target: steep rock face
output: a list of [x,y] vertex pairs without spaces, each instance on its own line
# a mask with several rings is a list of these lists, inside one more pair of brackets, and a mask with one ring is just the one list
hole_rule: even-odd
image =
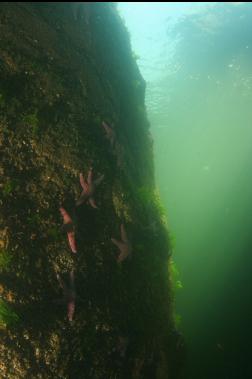
[[[112,3],[2,3],[0,7],[0,168],[0,332],[1,336],[0,357],[0,378],[178,378],[183,350],[179,335],[174,331],[168,264],[170,252],[167,233],[158,199],[155,193],[152,157],[152,144],[145,112],[144,100],[145,84],[132,56],[128,34]],[[90,200],[76,207],[76,202],[82,190],[79,178],[81,172],[86,179],[92,166],[94,179],[104,175],[93,196],[98,208],[94,208]],[[118,264],[119,249],[111,242],[111,237],[121,241],[120,224],[124,225],[132,247],[131,255]],[[74,231],[78,253],[72,253],[66,236]],[[62,228],[63,222],[59,207],[64,208],[72,220],[72,225]],[[66,301],[76,303],[72,322],[68,320]]]

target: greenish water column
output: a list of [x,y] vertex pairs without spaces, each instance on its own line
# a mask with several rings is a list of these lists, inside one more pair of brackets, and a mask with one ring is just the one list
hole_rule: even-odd
[[[140,27],[129,10],[124,14],[128,17],[133,47],[140,56],[139,65],[147,82],[147,104],[154,142],[156,176],[162,199],[167,211],[169,227],[175,239],[173,256],[179,271],[183,288],[176,290],[177,311],[181,316],[181,329],[186,337],[188,349],[188,379],[201,378],[249,378],[252,374],[249,353],[251,349],[251,334],[250,321],[252,312],[251,297],[251,268],[252,174],[251,167],[252,145],[252,106],[252,35],[251,31],[252,3],[213,3],[159,4],[141,8],[143,21]],[[141,12],[136,4],[135,13]]]

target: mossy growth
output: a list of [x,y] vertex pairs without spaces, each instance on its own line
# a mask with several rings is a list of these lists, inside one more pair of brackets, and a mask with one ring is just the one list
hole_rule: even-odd
[[36,226],[37,225],[41,222],[41,218],[39,214],[37,213],[33,214],[32,215],[27,217],[27,221],[28,225],[32,226]]
[[175,248],[176,242],[176,238],[174,234],[173,233],[169,231],[169,237],[170,245],[172,252]]
[[167,226],[166,212],[164,207],[161,202],[160,196],[157,189],[153,189],[146,187],[141,187],[137,189],[136,194],[138,201],[142,208],[148,210],[148,212],[150,212],[152,216],[157,217],[162,221],[163,225]]
[[176,329],[180,329],[182,321],[182,318],[180,314],[176,313],[174,315],[174,322]]
[[[169,276],[171,284],[171,289],[173,296],[177,292],[175,291],[179,291],[183,289],[183,285],[180,277],[180,273],[173,259],[170,259],[169,262],[168,268]],[[181,329],[182,319],[181,315],[176,311],[175,305],[173,302],[172,311],[172,317],[174,326],[176,330],[180,330]]]
[[1,250],[0,253],[0,271],[4,269],[7,269],[9,267],[11,260],[11,258],[9,252],[5,250]]
[[123,197],[117,192],[113,192],[112,197],[114,208],[116,213],[118,217],[125,220],[126,222],[131,223],[132,221],[132,215],[130,209],[130,207],[124,201]]
[[0,300],[0,328],[6,328],[4,327],[13,325],[17,323],[19,319],[18,315],[12,310],[10,306],[9,306],[2,300]]
[[60,241],[62,238],[62,233],[57,226],[53,226],[49,228],[47,232],[48,236],[52,238],[55,242],[58,241]]
[[37,114],[37,111],[36,111],[33,113],[26,114],[22,117],[22,121],[25,125],[30,126],[33,134],[37,134],[39,127],[39,122]]
[[172,284],[174,289],[177,290],[183,289],[183,285],[181,280],[180,278],[180,274],[178,269],[174,261],[174,260],[171,259],[169,265],[170,265],[170,269]]
[[13,191],[15,187],[15,184],[13,180],[8,180],[7,182],[3,184],[2,191],[3,197],[8,197]]

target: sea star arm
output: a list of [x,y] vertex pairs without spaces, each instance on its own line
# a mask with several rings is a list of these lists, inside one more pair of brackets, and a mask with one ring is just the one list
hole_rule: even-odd
[[93,197],[90,197],[88,201],[89,201],[89,203],[93,208],[97,209],[98,208]]
[[59,284],[63,291],[63,298],[64,299],[55,301],[55,302],[60,303],[67,303],[67,313],[68,319],[69,321],[73,321],[73,317],[75,310],[75,297],[76,299],[74,280],[74,271],[72,270],[69,275],[70,277],[70,284],[69,289],[58,273],[56,275]]
[[69,290],[67,306],[68,312],[67,311],[69,321],[73,321],[73,318],[75,310],[75,301],[76,297],[75,288],[75,281],[74,270],[71,270],[69,274],[69,284],[70,282]]
[[59,274],[57,272],[56,277],[57,279],[59,284],[63,291],[65,291],[66,287],[65,284]]
[[62,207],[60,207],[60,212],[63,217],[64,226],[65,226],[67,233],[68,240],[70,248],[73,253],[77,253],[77,249],[75,237],[75,233],[73,227],[73,223],[71,218],[64,208]]
[[72,220],[68,213],[66,211],[63,207],[59,207],[61,208],[59,209],[62,216],[63,217],[63,221],[65,225],[68,224],[72,224]]
[[75,300],[73,299],[71,300],[69,300],[67,306],[67,311],[68,309],[67,316],[68,314],[68,319],[70,322],[73,321],[73,318],[75,310]]
[[71,270],[69,274],[70,282],[70,287],[73,292],[75,289],[75,279],[74,270]]
[[67,233],[67,234],[70,248],[73,253],[77,253],[77,248],[76,244],[75,235],[74,231],[70,232]]
[[115,140],[115,134],[113,130],[108,124],[103,121],[102,124],[103,127],[106,133],[106,137],[110,142],[112,147],[113,147]]
[[93,175],[92,168],[91,168],[88,173],[88,177],[87,182],[89,187],[92,186],[93,179]]
[[77,207],[78,206],[84,203],[88,200],[89,197],[85,191],[82,191],[82,192],[79,198],[76,202]]
[[125,251],[122,251],[119,255],[117,259],[117,262],[120,263],[124,261],[129,255],[129,252]]
[[120,252],[119,257],[118,255],[117,262],[119,263],[123,261],[130,255],[131,255],[132,250],[130,241],[128,240],[125,228],[123,224],[121,224],[121,236],[122,240],[120,241],[113,238],[111,238],[112,242],[119,248]]
[[85,202],[88,201],[90,205],[94,208],[97,208],[93,195],[96,189],[102,181],[104,177],[104,175],[99,176],[97,179],[93,180],[93,176],[92,169],[90,169],[88,173],[87,183],[81,173],[80,176],[80,183],[83,189],[83,190],[79,199],[77,200],[76,205],[80,205]]
[[123,242],[113,238],[111,238],[111,241],[120,249],[118,250],[122,250],[124,247],[124,243]]
[[88,190],[88,184],[85,180],[82,173],[80,173],[80,182],[81,186],[86,193]]

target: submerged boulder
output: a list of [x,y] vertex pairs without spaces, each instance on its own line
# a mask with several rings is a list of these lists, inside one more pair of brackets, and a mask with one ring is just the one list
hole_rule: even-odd
[[[161,207],[155,191],[152,146],[144,103],[145,85],[132,54],[128,32],[122,22],[113,3],[1,3],[0,10],[0,217],[0,377],[5,378],[178,378],[182,360],[174,334],[172,295],[169,273],[169,241]],[[94,191],[91,178],[80,183],[80,174],[89,175],[93,171],[96,179],[103,178],[95,188],[95,203],[91,202]],[[118,259],[118,249],[111,240],[118,237],[117,243],[129,247],[124,259]],[[120,224],[125,229],[120,236]],[[78,203],[82,190],[84,195]]]

